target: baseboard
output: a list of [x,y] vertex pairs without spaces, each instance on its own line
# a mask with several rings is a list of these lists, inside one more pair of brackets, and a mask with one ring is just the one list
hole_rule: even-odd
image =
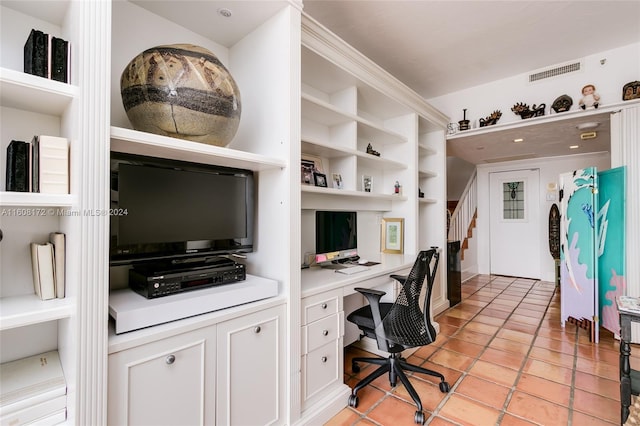
[[293,425],[308,425],[313,426],[325,424],[327,422],[336,415],[343,409],[347,407],[348,400],[351,390],[345,383],[341,386],[336,388],[335,390],[316,402],[313,406],[303,410],[300,419]]

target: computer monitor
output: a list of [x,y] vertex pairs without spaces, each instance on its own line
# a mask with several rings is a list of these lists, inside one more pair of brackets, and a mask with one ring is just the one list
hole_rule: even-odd
[[358,254],[357,245],[357,213],[350,211],[316,211],[315,223],[316,239],[316,263],[321,266],[326,266],[341,263],[353,259],[357,259]]

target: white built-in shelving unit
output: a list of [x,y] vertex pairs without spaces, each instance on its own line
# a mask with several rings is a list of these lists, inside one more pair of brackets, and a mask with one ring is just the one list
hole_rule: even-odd
[[[104,240],[108,226],[106,219],[97,219],[81,212],[105,208],[99,195],[107,193],[100,182],[106,181],[100,174],[104,169],[94,166],[105,158],[106,138],[104,108],[107,94],[100,92],[100,82],[104,69],[94,52],[103,51],[107,48],[105,35],[108,19],[103,4],[59,0],[47,2],[0,1],[1,36],[0,63],[0,171],[4,178],[6,171],[6,148],[12,139],[28,141],[38,134],[67,137],[70,144],[70,194],[57,195],[7,192],[4,179],[0,185],[0,224],[4,237],[0,245],[0,361],[5,362],[53,350],[59,351],[67,385],[66,422],[70,424],[96,424],[102,419],[104,403],[101,399],[106,353],[101,337],[106,338],[106,329],[102,325],[106,311],[106,270],[100,242]],[[49,233],[55,231],[66,233],[65,298],[42,301],[34,294],[29,243],[48,241]],[[69,84],[23,73],[23,47],[32,28],[69,41],[71,46],[70,62],[71,76]],[[95,22],[89,26],[83,22]]]
[[[12,139],[29,140],[36,134],[62,135],[71,141],[70,195],[54,195],[5,192],[4,182],[0,184],[0,226],[4,236],[0,246],[0,362],[58,349],[67,382],[67,424],[116,424],[129,413],[124,391],[136,390],[135,395],[156,395],[144,382],[129,382],[125,371],[133,365],[149,365],[148,376],[161,381],[166,354],[175,351],[193,358],[195,364],[180,365],[187,377],[205,377],[208,400],[195,409],[205,423],[234,424],[234,418],[244,422],[295,424],[305,421],[301,388],[301,260],[309,229],[300,225],[308,212],[320,208],[357,210],[370,217],[404,217],[406,254],[434,245],[445,247],[444,132],[448,119],[425,103],[423,99],[302,12],[302,2],[295,0],[269,0],[257,2],[103,1],[57,0],[42,2],[0,0],[0,102],[0,173],[5,176],[6,148]],[[248,169],[256,174],[256,250],[246,257],[247,273],[278,282],[278,293],[274,298],[117,336],[108,321],[109,293],[126,287],[126,266],[109,266],[109,217],[82,213],[109,209],[109,156],[114,151]],[[231,72],[241,90],[242,112],[238,133],[227,147],[217,147],[133,130],[121,103],[119,84],[121,72],[132,58],[152,46],[189,42],[210,49]],[[67,234],[66,299],[42,301],[34,295],[28,243],[46,240],[53,230]],[[71,41],[71,81],[68,85],[22,73],[23,46],[32,27]],[[327,188],[301,184],[299,164],[304,154],[321,158],[329,184]],[[198,400],[197,390],[179,388],[179,395],[165,394],[188,401]],[[379,220],[363,224],[378,245]],[[265,409],[246,410],[246,400],[264,400]],[[332,173],[342,175],[344,189],[331,188]],[[445,307],[440,279],[434,310]],[[275,369],[251,369],[262,364],[252,357],[265,357]],[[373,191],[363,191],[362,175],[373,177]],[[219,8],[231,8],[230,19],[217,12]],[[380,157],[365,152],[369,142]],[[400,194],[393,193],[396,180],[403,187]],[[233,370],[239,359],[247,369]],[[426,194],[418,198],[418,187]]]

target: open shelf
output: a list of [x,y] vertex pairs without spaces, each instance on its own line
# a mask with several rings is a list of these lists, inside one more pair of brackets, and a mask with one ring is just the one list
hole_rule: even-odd
[[0,298],[0,330],[3,330],[56,320],[70,317],[74,314],[75,303],[71,298],[57,299],[42,301],[34,294],[29,295],[15,296]]
[[61,115],[74,98],[78,96],[78,87],[68,84],[56,81],[14,70],[5,68],[0,68],[0,102],[2,106],[7,107],[51,115]]
[[228,167],[232,167],[258,171],[282,168],[286,167],[286,162],[281,159],[268,157],[257,154],[221,147],[195,142],[112,126],[111,131],[111,150],[125,153],[172,159],[209,164],[223,164]]
[[42,207],[71,207],[76,202],[77,196],[70,194],[48,194],[28,192],[13,192],[7,191],[5,192],[0,192],[0,206],[9,207],[9,206]]

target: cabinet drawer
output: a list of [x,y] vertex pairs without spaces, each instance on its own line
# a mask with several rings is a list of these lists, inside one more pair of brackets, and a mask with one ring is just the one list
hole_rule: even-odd
[[306,354],[311,351],[315,350],[319,347],[337,339],[344,334],[343,321],[343,311],[336,314],[325,318],[324,318],[302,327],[302,354]]
[[302,308],[303,312],[302,321],[303,325],[311,323],[320,319],[334,314],[341,310],[341,305],[342,295],[335,293],[329,294],[322,294],[307,298],[302,301]]
[[304,403],[329,386],[341,379],[340,367],[342,364],[342,344],[340,339],[339,339],[322,346],[302,357],[302,402]]

